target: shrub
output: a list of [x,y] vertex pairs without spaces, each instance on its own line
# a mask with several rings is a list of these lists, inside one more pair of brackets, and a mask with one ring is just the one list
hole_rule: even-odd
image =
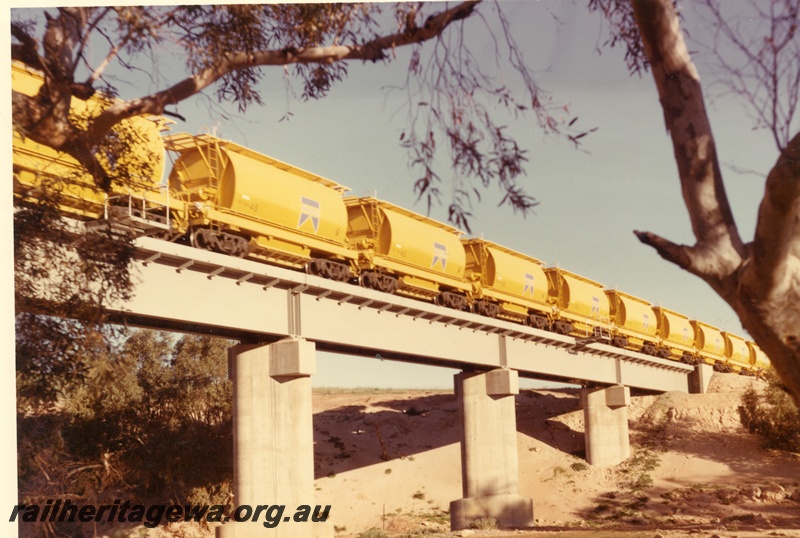
[[[130,488],[130,494],[159,500],[164,494],[175,495],[183,501],[189,498],[223,499],[227,497],[232,469],[232,448],[231,383],[227,378],[227,348],[230,342],[203,336],[185,336],[177,338],[151,331],[135,331],[115,349],[99,349],[84,361],[87,366],[82,383],[62,392],[57,400],[49,401],[50,409],[33,413],[20,410],[18,442],[20,453],[39,454],[40,468],[20,462],[21,491],[35,492],[39,473],[54,476],[63,472],[55,482],[78,497],[92,491],[101,499],[106,490],[113,500],[118,487]],[[216,454],[216,464],[197,466],[197,454]],[[58,492],[44,489],[36,493],[51,496]]]
[[[108,504],[124,495],[149,503],[173,502],[199,504],[225,504],[230,500],[232,449],[231,383],[227,378],[227,352],[230,342],[205,336],[183,336],[179,338],[151,331],[132,331],[125,340],[108,347],[99,339],[91,353],[81,359],[84,369],[80,383],[64,384],[57,396],[41,393],[39,406],[26,399],[18,406],[18,451],[36,458],[20,458],[18,471],[21,502],[30,504],[68,495],[72,500]],[[80,531],[73,523],[57,522],[47,531],[31,525],[21,530],[21,535],[69,535]],[[214,454],[211,462],[198,466],[198,454]]]
[[789,395],[774,374],[767,374],[768,387],[761,395],[751,387],[742,395],[742,404],[739,408],[742,423],[750,432],[759,436],[763,447],[794,452],[800,452],[800,412]]

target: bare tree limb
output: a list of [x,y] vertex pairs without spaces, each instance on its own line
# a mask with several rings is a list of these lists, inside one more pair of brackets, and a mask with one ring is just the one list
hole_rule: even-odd
[[162,114],[165,108],[201,91],[234,70],[261,66],[284,66],[292,64],[324,64],[350,60],[379,61],[385,58],[385,51],[423,42],[439,36],[451,23],[468,17],[482,0],[469,0],[429,17],[421,27],[406,28],[401,32],[378,37],[359,45],[337,45],[296,49],[268,50],[252,52],[230,52],[220,57],[219,62],[197,74],[182,81],[165,90],[140,98],[112,105],[92,123],[85,136],[87,140],[95,140],[105,136],[112,126],[121,120],[140,114]]
[[699,77],[682,36],[677,15],[670,0],[637,0],[633,3],[635,17],[642,36],[663,109],[666,125],[672,139],[683,195],[697,242],[695,249],[700,254],[687,269],[709,280],[721,280],[733,273],[742,261],[746,250],[737,229],[724,188],[713,137],[706,113]]
[[690,253],[691,247],[676,244],[650,232],[634,231],[634,233],[643,244],[653,247],[662,258],[675,264],[684,269],[689,269],[692,265]]
[[786,293],[792,282],[797,269],[796,265],[800,255],[800,132],[789,143],[770,172],[767,178],[765,195],[760,206],[755,236],[753,244],[753,263],[748,274],[750,282],[746,283],[753,289],[767,289],[774,293]]
[[42,60],[38,53],[38,41],[31,36],[21,25],[12,22],[11,27],[11,35],[21,43],[11,45],[11,56],[13,60],[20,61],[34,68],[43,69]]
[[[715,58],[714,66],[720,70],[720,82],[729,88],[730,93],[742,99],[755,115],[756,127],[769,129],[778,149],[784,148],[791,138],[792,124],[797,113],[800,96],[800,41],[797,34],[800,23],[800,8],[796,0],[772,0],[764,10],[755,2],[736,8],[728,3],[717,0],[706,0],[697,3],[696,9],[703,5],[710,15],[707,23],[714,28],[712,44],[708,45]],[[702,42],[706,35],[692,36],[695,41]],[[747,25],[737,24],[743,20],[749,20]]]
[[[744,327],[767,355],[797,404],[800,405],[800,260],[800,135],[796,135],[786,146],[767,178],[765,195],[759,210],[755,240],[746,246],[739,237],[724,190],[709,122],[704,106],[699,77],[686,48],[672,0],[634,0],[634,14],[642,36],[673,144],[683,195],[697,242],[693,247],[679,246],[651,233],[635,232],[642,242],[655,248],[660,255],[705,280],[736,312]],[[768,80],[763,84],[777,86],[776,80]],[[767,100],[776,98],[768,92]]]

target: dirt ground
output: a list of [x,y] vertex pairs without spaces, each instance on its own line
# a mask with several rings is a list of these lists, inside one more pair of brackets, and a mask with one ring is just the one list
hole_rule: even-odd
[[[613,469],[594,469],[582,460],[584,448],[583,417],[575,390],[523,391],[516,399],[521,495],[533,498],[537,529],[518,530],[512,534],[567,537],[578,536],[800,536],[800,456],[760,449],[758,440],[741,427],[738,410],[742,392],[751,385],[761,389],[763,382],[733,374],[714,374],[708,394],[634,395],[629,409],[632,455],[628,461]],[[338,535],[356,535],[374,527],[390,534],[435,534],[449,531],[448,503],[462,496],[457,402],[452,394],[432,392],[319,391],[314,394],[317,491],[319,502],[332,504],[331,521]],[[476,530],[477,535],[497,535],[492,529]]]
[[[476,528],[450,534],[448,504],[462,496],[458,412],[454,394],[432,391],[316,390],[313,396],[316,488],[314,504],[331,505],[327,533],[328,537],[469,536],[492,538],[520,536],[572,538],[593,537],[730,537],[800,536],[800,455],[766,451],[740,424],[738,409],[742,392],[751,385],[763,389],[762,381],[731,374],[714,374],[708,394],[633,395],[629,415],[632,455],[625,463],[610,469],[591,468],[583,459],[584,443],[583,419],[576,390],[523,390],[516,400],[521,495],[533,499],[536,528],[499,531],[489,519]],[[182,523],[154,529],[131,529],[107,536],[170,537],[214,536],[214,529]]]

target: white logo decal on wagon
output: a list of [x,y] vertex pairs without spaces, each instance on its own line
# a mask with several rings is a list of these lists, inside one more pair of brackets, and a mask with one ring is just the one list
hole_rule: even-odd
[[446,246],[440,243],[433,242],[433,260],[430,268],[435,268],[437,264],[441,261],[441,268],[443,272],[446,268],[447,256],[447,251]]
[[534,275],[528,273],[523,274],[525,278],[524,283],[525,281],[523,292],[523,296],[529,293],[532,297],[534,293]]
[[321,212],[321,206],[318,201],[305,197],[301,197],[301,208],[300,217],[297,226],[299,229],[305,223],[310,220],[312,224],[315,234],[318,230]]

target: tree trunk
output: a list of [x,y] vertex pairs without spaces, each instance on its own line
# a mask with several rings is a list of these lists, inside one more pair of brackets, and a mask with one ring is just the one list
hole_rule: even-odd
[[659,95],[667,128],[672,139],[683,195],[696,240],[695,246],[678,245],[649,232],[635,232],[642,242],[655,248],[661,256],[703,279],[734,309],[748,333],[768,356],[783,382],[800,406],[800,253],[800,135],[795,136],[783,151],[767,179],[765,195],[760,208],[754,241],[746,245],[741,241],[726,195],[709,122],[705,109],[699,77],[686,47],[672,0],[633,0],[634,12]]

